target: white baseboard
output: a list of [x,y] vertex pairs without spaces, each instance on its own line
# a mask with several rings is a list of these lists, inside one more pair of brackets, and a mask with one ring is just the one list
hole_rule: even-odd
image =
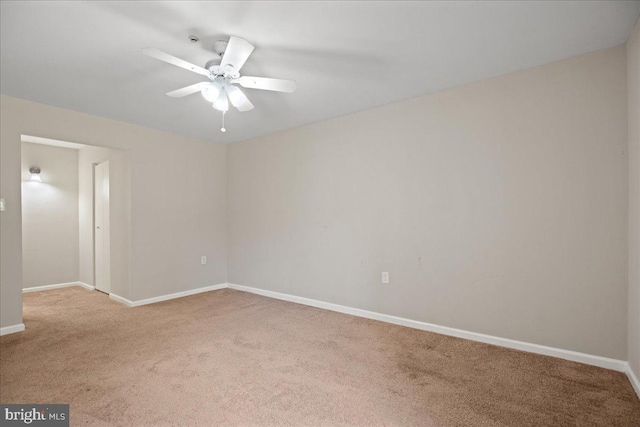
[[91,291],[95,290],[95,287],[91,285],[87,284],[83,282],[77,282],[77,286],[78,285],[88,290],[92,290]]
[[214,285],[165,295],[135,301],[131,301],[116,294],[111,293],[110,298],[126,305],[130,307],[134,307],[151,304],[163,301],[179,298],[201,293],[206,292],[227,288],[229,286],[225,283],[222,284]]
[[0,336],[6,335],[14,333],[21,332],[25,330],[25,325],[22,323],[18,324],[5,327],[0,328]]
[[635,391],[639,399],[640,399],[640,382],[638,378],[633,371],[629,363],[627,361],[626,366],[626,370],[625,372]]
[[54,289],[69,287],[74,286],[80,286],[86,289],[90,290],[94,290],[94,287],[85,283],[81,282],[68,282],[66,283],[62,283],[49,285],[39,286],[35,287],[23,288],[22,292],[25,293],[35,292]]
[[438,325],[374,312],[311,299],[302,297],[235,284],[228,284],[229,288],[287,301],[361,317],[437,333],[518,350],[554,357],[622,372],[627,372],[627,362],[625,361],[556,348],[467,331]]
[[113,300],[123,304],[129,307],[134,307],[134,303],[133,302],[118,295],[113,293],[109,293],[109,298]]

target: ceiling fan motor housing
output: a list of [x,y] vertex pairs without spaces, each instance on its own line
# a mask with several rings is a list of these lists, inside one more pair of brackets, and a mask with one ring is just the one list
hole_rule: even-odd
[[221,61],[221,57],[217,57],[210,60],[205,64],[205,68],[213,73],[213,68],[219,66],[219,65]]
[[[236,79],[240,77],[239,72],[230,64],[222,66],[218,65],[214,65],[207,67],[212,74],[216,76],[221,76],[227,79]],[[209,65],[211,61],[206,64]]]

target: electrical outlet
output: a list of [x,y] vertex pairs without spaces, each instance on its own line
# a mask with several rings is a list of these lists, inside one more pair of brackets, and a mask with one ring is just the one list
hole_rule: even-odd
[[203,265],[207,264],[207,257],[205,256],[201,256],[201,264]]
[[381,279],[383,284],[388,284],[390,283],[390,279],[389,272],[382,272],[382,276]]

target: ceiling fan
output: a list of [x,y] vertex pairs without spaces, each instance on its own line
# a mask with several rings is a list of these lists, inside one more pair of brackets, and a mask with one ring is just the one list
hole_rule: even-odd
[[[166,93],[171,97],[178,98],[200,92],[205,100],[212,103],[213,108],[223,113],[221,132],[226,132],[224,125],[224,116],[229,108],[229,104],[233,105],[238,111],[243,112],[251,110],[254,106],[236,84],[245,88],[266,90],[291,93],[295,91],[297,86],[295,81],[261,77],[241,76],[239,72],[254,49],[253,45],[243,38],[231,36],[229,41],[219,41],[214,44],[214,50],[220,57],[207,62],[203,68],[153,48],[143,48],[143,54],[207,77],[210,81],[201,82]],[[190,41],[197,41],[196,36],[189,36]]]

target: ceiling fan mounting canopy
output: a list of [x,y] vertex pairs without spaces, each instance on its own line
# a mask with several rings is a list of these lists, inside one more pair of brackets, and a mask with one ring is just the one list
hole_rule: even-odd
[[204,68],[190,63],[154,48],[143,48],[143,54],[207,77],[211,81],[198,83],[166,93],[169,97],[180,98],[200,91],[205,100],[212,103],[213,108],[223,112],[228,111],[229,103],[242,112],[252,110],[254,107],[242,90],[234,84],[237,84],[245,88],[291,93],[295,91],[297,87],[295,81],[261,77],[241,76],[240,70],[255,48],[251,43],[240,37],[231,36],[228,42],[220,40],[214,43],[214,51],[222,56],[206,63]]
[[213,48],[216,53],[221,57],[222,57],[225,52],[228,45],[228,41],[226,40],[219,40],[214,43]]

